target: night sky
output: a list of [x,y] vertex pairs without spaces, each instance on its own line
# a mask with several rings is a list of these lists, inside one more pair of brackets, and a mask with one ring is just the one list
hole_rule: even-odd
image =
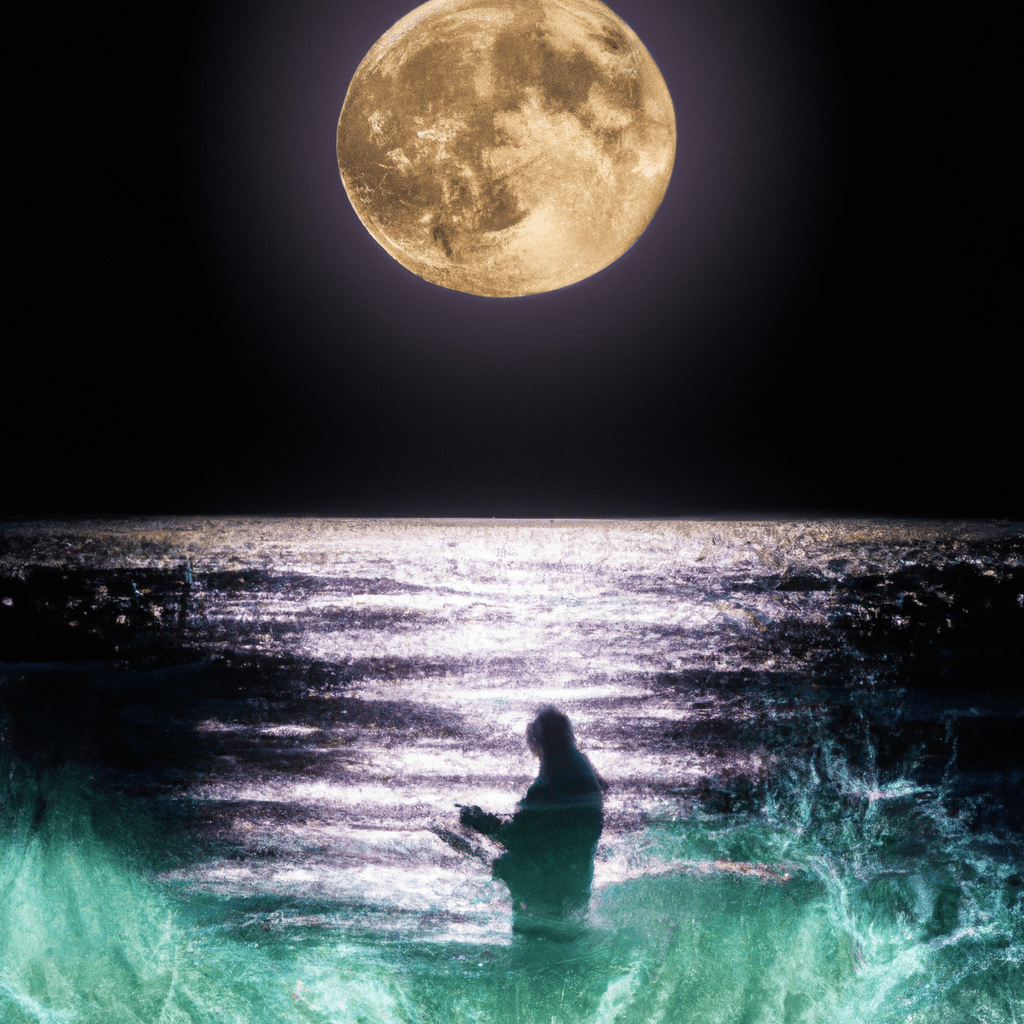
[[359,223],[339,179],[334,148],[337,119],[354,68],[379,36],[412,7],[408,0],[251,0],[178,4],[158,12],[115,3],[68,26],[58,70],[34,86],[40,116],[26,118],[29,183],[24,194],[36,228],[22,246],[15,291],[30,298],[9,369],[8,443],[1,500],[4,514],[295,513],[318,515],[560,517],[834,514],[1016,516],[1013,444],[1019,442],[1020,341],[1012,313],[1006,190],[1012,142],[1003,125],[1011,65],[985,50],[1000,30],[917,5],[842,5],[780,0],[621,0],[611,6],[644,40],[673,94],[678,132],[675,172],[658,215],[627,255],[591,279],[550,294],[489,300],[447,291],[413,276],[383,251]]

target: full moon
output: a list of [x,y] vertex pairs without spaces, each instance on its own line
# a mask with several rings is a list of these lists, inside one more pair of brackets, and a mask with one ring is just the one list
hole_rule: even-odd
[[598,272],[620,257],[641,236],[665,195],[674,162],[676,130],[672,101],[660,71],[634,31],[599,0],[432,0],[409,13],[381,37],[359,65],[347,92],[338,124],[337,149],[341,177],[352,205],[367,230],[392,257],[418,276],[445,288],[485,296],[520,296],[562,288]]

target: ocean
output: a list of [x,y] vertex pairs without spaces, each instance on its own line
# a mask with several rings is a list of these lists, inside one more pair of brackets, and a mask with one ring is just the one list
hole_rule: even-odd
[[[881,520],[749,521],[370,520],[140,517],[67,521],[9,520],[0,525],[0,1012],[3,1022],[376,1022],[535,1024],[928,1024],[1024,1022],[1024,523]],[[537,709],[551,704],[568,714],[579,746],[608,785],[588,910],[576,928],[515,932],[510,893],[490,867],[502,849],[459,823],[460,804],[510,816],[538,770],[524,734]]]

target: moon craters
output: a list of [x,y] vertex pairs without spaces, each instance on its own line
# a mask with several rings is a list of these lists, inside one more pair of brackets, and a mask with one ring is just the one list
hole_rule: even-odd
[[441,286],[481,295],[512,296],[552,290],[579,281],[613,262],[638,238],[654,214],[666,190],[674,161],[675,125],[671,101],[657,66],[629,27],[598,0],[432,0],[405,17],[379,40],[358,68],[347,93],[338,128],[338,158],[342,179],[355,211],[374,238],[407,269]]

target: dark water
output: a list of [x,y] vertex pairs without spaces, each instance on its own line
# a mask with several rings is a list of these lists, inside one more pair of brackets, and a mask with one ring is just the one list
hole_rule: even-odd
[[[1024,1022],[1024,675],[1024,529],[1020,524],[880,522],[728,523],[196,520],[5,524],[0,533],[0,1021],[734,1022]],[[586,928],[566,938],[512,935],[509,892],[489,871],[498,848],[459,829],[457,802],[510,813],[537,769],[522,736],[535,709],[548,702],[570,714],[580,746],[610,785]]]

